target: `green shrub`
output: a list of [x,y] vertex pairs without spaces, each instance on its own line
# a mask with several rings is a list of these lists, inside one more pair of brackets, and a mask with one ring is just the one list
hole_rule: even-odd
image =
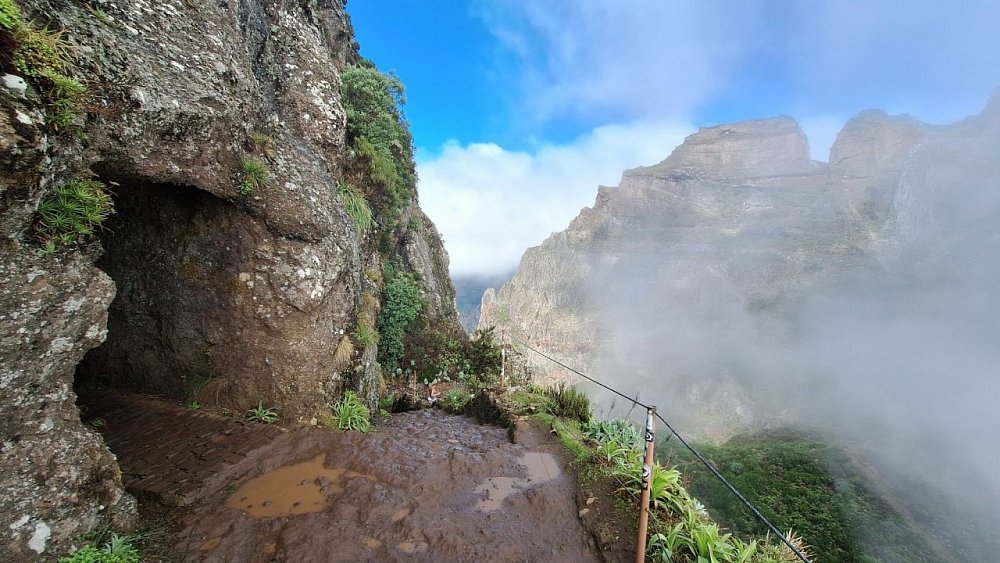
[[252,157],[246,157],[243,161],[242,165],[243,175],[243,180],[239,186],[240,195],[248,195],[254,191],[267,185],[270,180],[270,171],[266,164],[259,160]]
[[257,406],[244,412],[244,417],[248,420],[266,424],[270,424],[277,421],[279,417],[276,409],[263,407],[261,400]]
[[81,548],[69,555],[58,559],[59,563],[141,563],[141,556],[137,548],[131,544],[131,536],[123,536],[116,534],[112,534],[110,540],[100,548],[90,545]]
[[89,179],[73,179],[62,184],[39,203],[35,226],[35,230],[48,252],[55,252],[57,245],[68,245],[78,241],[79,237],[92,234],[114,211],[113,201],[102,182]]
[[418,281],[413,274],[391,264],[387,264],[385,268],[381,310],[378,321],[378,331],[381,336],[379,355],[381,363],[385,368],[391,370],[398,366],[404,351],[404,339],[407,332],[424,309],[425,304]]
[[403,85],[397,77],[380,72],[369,64],[348,65],[341,74],[342,97],[347,115],[347,131],[348,145],[352,149],[349,154],[349,167],[377,193],[378,207],[386,225],[394,224],[402,209],[415,193],[416,177],[411,136],[402,108],[405,102]]
[[615,419],[603,421],[592,421],[581,424],[581,431],[585,437],[600,445],[610,442],[614,442],[628,448],[638,450],[644,448],[644,442],[635,426],[626,420]]
[[346,182],[338,182],[338,192],[342,205],[347,213],[351,218],[359,234],[363,235],[374,227],[374,219],[372,211],[363,193],[352,185]]
[[579,420],[581,422],[589,422],[591,415],[591,408],[589,399],[586,394],[573,387],[561,383],[557,386],[548,388],[547,392],[553,400],[554,405],[553,414],[560,417]]
[[333,424],[338,428],[342,430],[356,430],[362,432],[368,432],[370,429],[370,414],[368,408],[364,405],[353,391],[347,390],[340,403],[331,407],[331,411],[333,418]]
[[453,388],[442,395],[440,399],[440,403],[447,411],[454,413],[461,413],[465,406],[475,395],[470,393],[464,389],[460,388]]

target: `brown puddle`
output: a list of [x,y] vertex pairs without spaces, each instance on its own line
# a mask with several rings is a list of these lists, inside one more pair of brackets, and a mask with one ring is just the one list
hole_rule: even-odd
[[501,477],[488,478],[487,482],[477,487],[476,492],[485,493],[485,497],[477,503],[477,509],[484,512],[488,512],[500,508],[504,500],[518,490],[526,489],[531,486],[549,481],[561,475],[561,468],[553,455],[547,453],[527,452],[518,461],[527,468],[527,478]]
[[354,478],[364,478],[375,481],[374,477],[342,468],[330,469],[324,467],[325,453],[309,461],[281,467],[246,482],[229,497],[226,503],[228,507],[244,511],[255,519],[287,516],[319,512],[325,507],[328,497],[343,493],[343,481]]

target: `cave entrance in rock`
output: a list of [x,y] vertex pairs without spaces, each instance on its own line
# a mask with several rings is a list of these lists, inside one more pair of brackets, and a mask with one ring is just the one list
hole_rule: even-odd
[[232,204],[196,188],[102,175],[101,180],[112,186],[116,213],[108,220],[100,236],[105,251],[96,264],[116,282],[117,294],[109,309],[107,338],[101,346],[90,351],[77,368],[73,387],[80,393],[98,390],[128,390],[152,394],[179,401],[194,401],[218,372],[218,349],[232,342],[228,319],[232,306],[233,281],[239,273],[239,257],[243,255],[245,214]]

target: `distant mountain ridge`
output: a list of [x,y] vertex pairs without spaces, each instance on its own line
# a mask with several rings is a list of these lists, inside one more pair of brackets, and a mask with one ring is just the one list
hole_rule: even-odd
[[[514,277],[498,291],[485,291],[479,326],[498,326],[580,368],[609,374],[612,367],[643,371],[649,368],[632,359],[638,349],[667,347],[674,376],[689,380],[688,398],[701,400],[706,392],[697,384],[704,371],[723,372],[717,380],[715,408],[727,427],[753,426],[758,421],[741,397],[746,391],[734,366],[721,366],[701,337],[675,333],[665,340],[655,327],[667,317],[670,324],[711,331],[711,338],[724,342],[731,332],[774,340],[789,337],[796,308],[812,289],[830,284],[852,272],[878,270],[887,261],[940,227],[948,200],[960,199],[963,191],[982,192],[970,175],[985,179],[998,168],[989,152],[1000,133],[1000,96],[995,95],[983,113],[949,126],[929,126],[909,116],[890,116],[876,109],[863,112],[848,121],[831,149],[829,164],[811,160],[806,137],[793,118],[781,117],[704,128],[690,136],[661,163],[625,171],[618,187],[599,187],[594,207],[584,208],[564,231],[553,234],[541,245],[527,250]],[[569,374],[541,357],[529,357],[539,379],[548,383],[569,378]],[[637,378],[655,383],[659,376],[644,372]],[[965,160],[951,164],[959,153]]]

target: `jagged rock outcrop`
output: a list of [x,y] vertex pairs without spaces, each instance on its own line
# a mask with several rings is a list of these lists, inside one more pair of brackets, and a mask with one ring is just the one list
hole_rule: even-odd
[[[374,348],[355,351],[358,370],[348,370],[334,355],[342,339],[354,328],[363,292],[379,293],[366,271],[381,269],[382,260],[371,235],[361,236],[339,201],[337,186],[345,156],[345,112],[340,96],[340,71],[357,48],[342,2],[93,1],[88,3],[18,0],[26,20],[64,31],[61,38],[72,46],[73,76],[87,85],[86,112],[73,127],[57,132],[45,125],[46,93],[15,75],[5,76],[0,92],[0,246],[4,249],[0,301],[0,383],[5,417],[0,465],[0,550],[17,560],[52,559],[68,550],[72,538],[106,521],[125,527],[135,516],[132,500],[122,491],[117,466],[98,435],[81,423],[72,387],[92,385],[138,389],[181,399],[207,380],[210,400],[238,412],[260,402],[277,407],[284,421],[312,421],[349,386],[373,402],[379,387]],[[116,211],[95,240],[43,256],[32,229],[38,202],[58,184],[79,177],[94,177],[112,188]],[[397,251],[420,276],[433,314],[454,319],[454,295],[440,238],[413,198],[404,215],[419,218],[399,227]],[[247,194],[241,192],[248,157],[265,164],[270,178]]]
[[[954,233],[994,233],[979,241],[996,240],[997,197],[994,182],[1000,171],[995,154],[998,144],[997,112],[1000,102],[995,95],[985,113],[946,127],[929,126],[909,117],[870,111],[859,114],[839,133],[828,164],[809,160],[808,141],[791,118],[776,118],[700,129],[660,164],[626,171],[618,188],[600,187],[593,207],[583,209],[565,231],[551,235],[541,246],[527,250],[513,279],[498,292],[486,291],[479,326],[495,325],[567,362],[611,381],[628,381],[629,390],[670,403],[683,399],[685,412],[698,418],[691,426],[705,436],[724,437],[735,430],[765,423],[755,412],[785,413],[787,406],[755,409],[768,403],[764,384],[778,372],[794,372],[792,355],[768,354],[797,339],[797,307],[813,291],[854,275],[880,275],[900,268],[899,255],[935,247],[942,262],[919,262],[928,272],[945,270],[946,256],[974,251]],[[529,352],[536,376],[544,382],[572,379],[572,374]]]

